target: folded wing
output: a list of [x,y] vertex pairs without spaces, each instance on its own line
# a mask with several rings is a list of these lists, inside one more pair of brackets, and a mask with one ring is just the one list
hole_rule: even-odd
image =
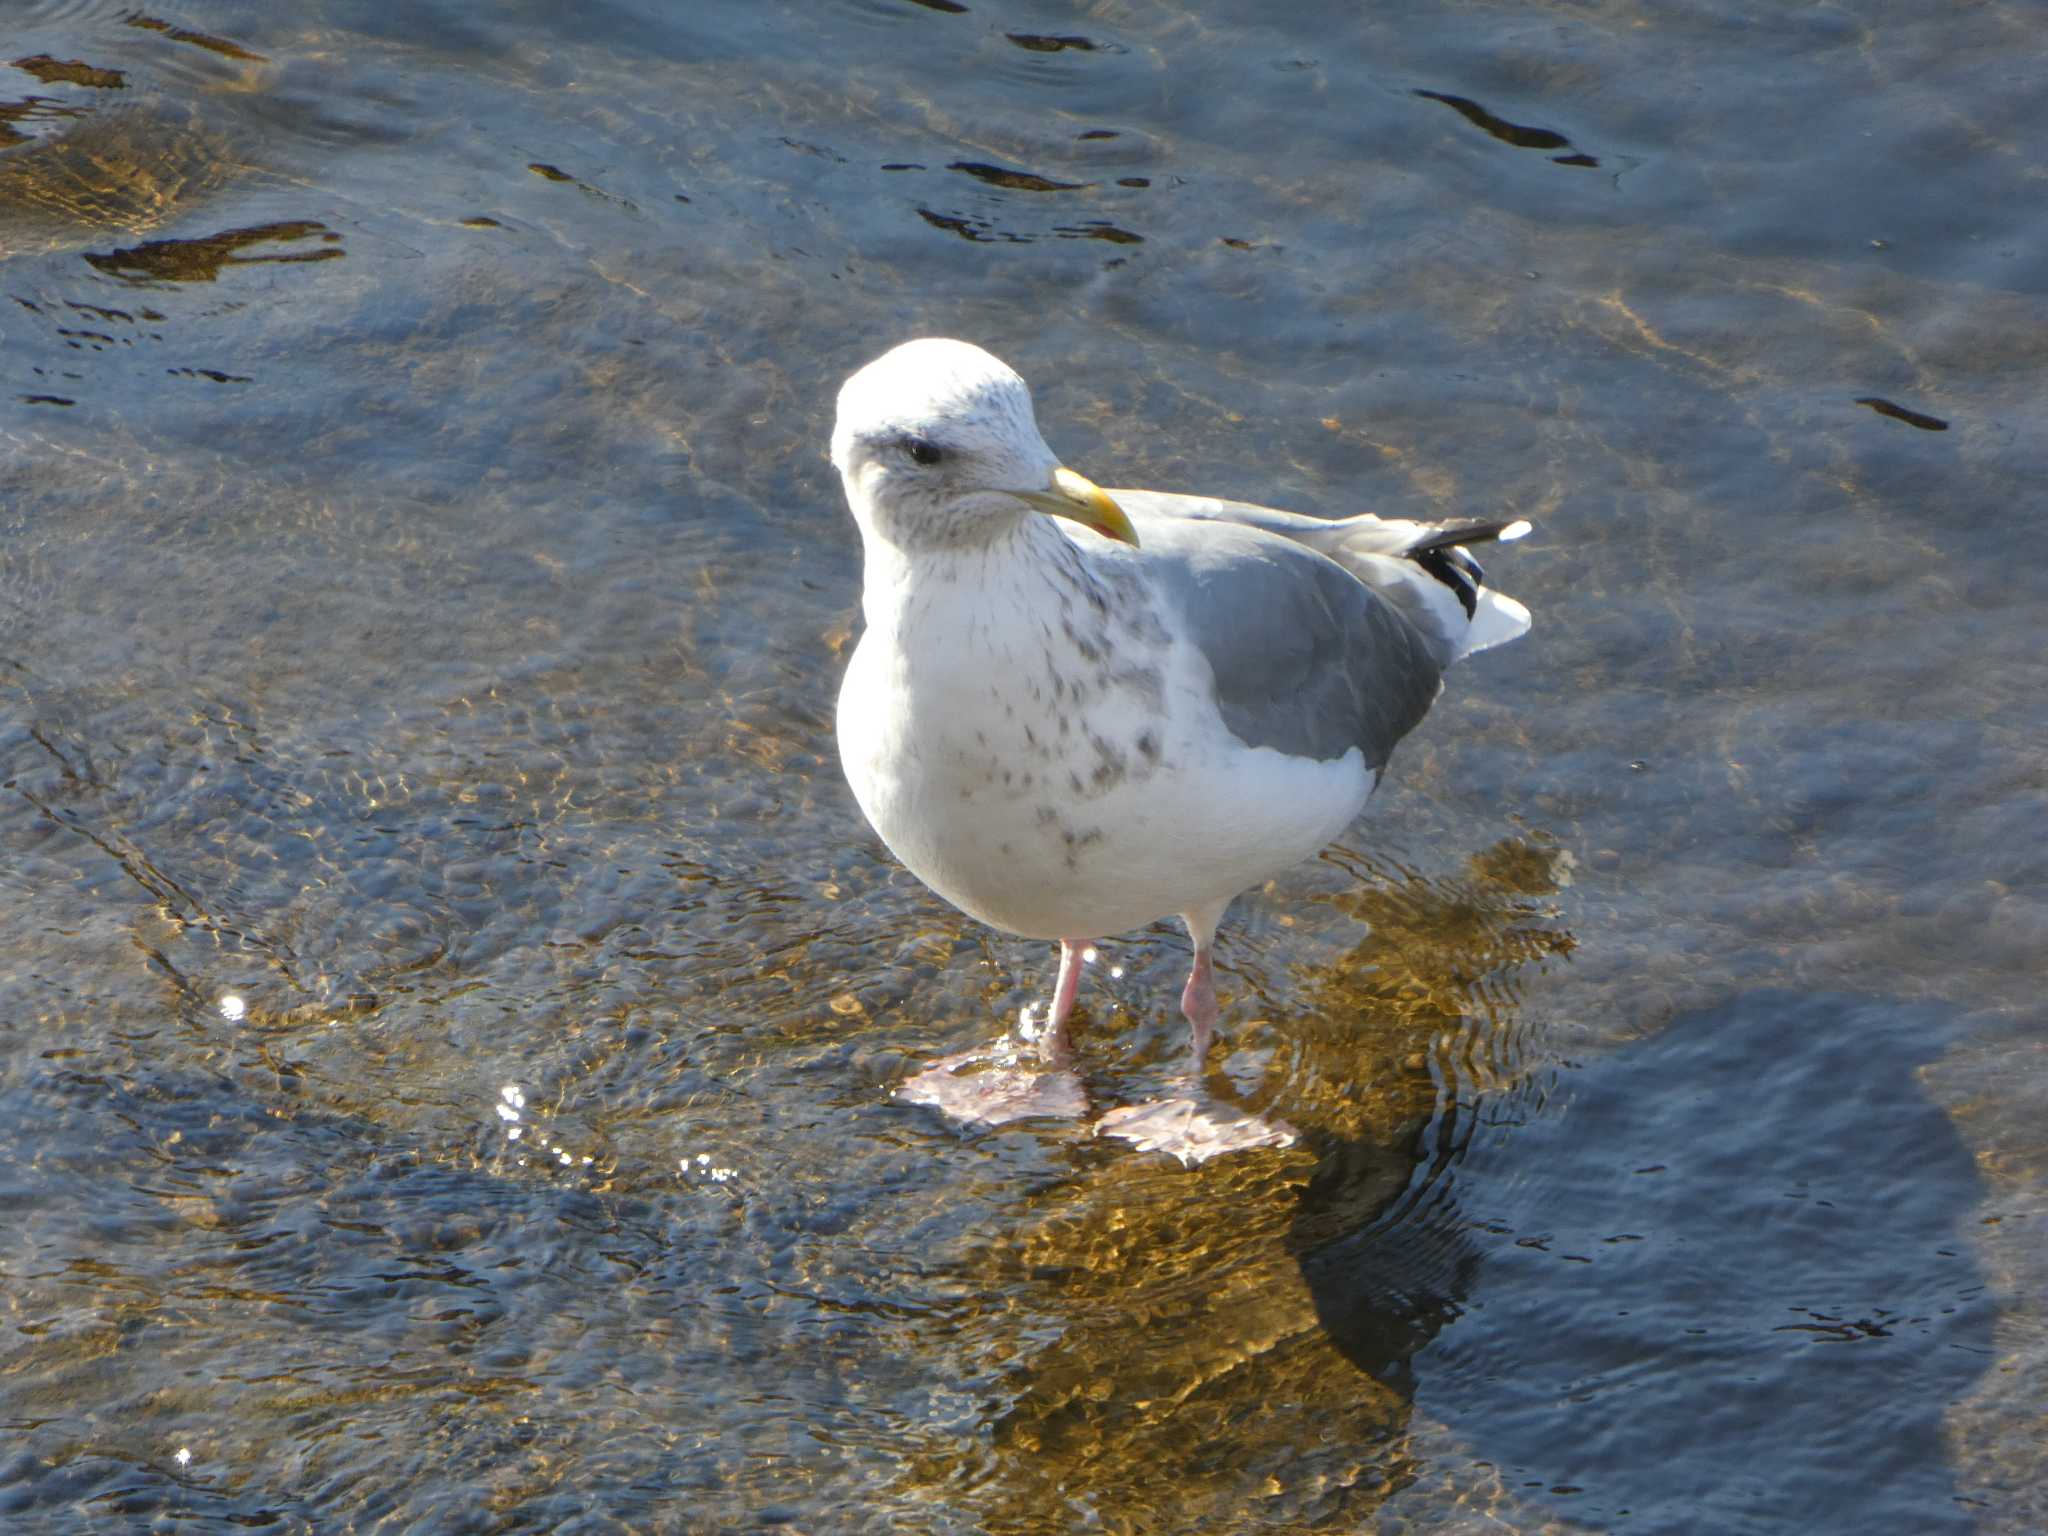
[[1397,742],[1420,721],[1441,689],[1441,673],[1461,657],[1520,636],[1531,624],[1525,607],[1489,589],[1467,546],[1527,531],[1521,522],[1427,523],[1362,516],[1330,521],[1245,503],[1137,490],[1111,492],[1135,524],[1148,568],[1175,602],[1214,675],[1218,708],[1232,733],[1247,744],[1327,761],[1357,747],[1375,773],[1383,768]]

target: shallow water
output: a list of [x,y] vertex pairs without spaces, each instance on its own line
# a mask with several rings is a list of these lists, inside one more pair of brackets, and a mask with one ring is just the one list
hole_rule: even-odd
[[[2038,961],[2048,929],[2039,502],[2048,332],[2041,11],[2024,5],[1202,7],[861,0],[811,6],[204,4],[141,15],[101,0],[18,3],[0,168],[5,327],[0,577],[0,1363],[0,1513],[19,1530],[2036,1531],[2048,1524],[2048,1135]],[[1050,983],[1049,957],[944,910],[867,835],[836,771],[830,705],[857,614],[857,544],[821,454],[838,379],[916,333],[968,335],[1020,367],[1066,460],[1100,480],[1243,494],[1299,508],[1528,514],[1540,532],[1488,564],[1539,619],[1529,640],[1462,669],[1363,822],[1326,858],[1241,901],[1219,949],[1226,1017],[1213,1083],[1304,1130],[1303,1145],[1187,1170],[1053,1124],[966,1136],[888,1095],[924,1059],[986,1040]],[[1142,1099],[1174,1070],[1181,940],[1164,929],[1112,946],[1086,994],[1082,1061],[1099,1104]]]

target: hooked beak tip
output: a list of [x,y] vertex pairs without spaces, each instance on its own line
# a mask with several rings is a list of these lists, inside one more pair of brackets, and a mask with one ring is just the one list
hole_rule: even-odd
[[1127,515],[1114,499],[1087,478],[1061,466],[1052,471],[1050,491],[1026,499],[1043,510],[1078,523],[1104,536],[1135,548],[1140,542]]

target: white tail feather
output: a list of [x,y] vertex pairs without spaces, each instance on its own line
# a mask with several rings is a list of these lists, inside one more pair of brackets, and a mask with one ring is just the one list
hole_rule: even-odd
[[1529,610],[1517,600],[1489,589],[1482,589],[1478,594],[1475,609],[1455,658],[1459,659],[1516,639],[1529,631],[1532,621]]

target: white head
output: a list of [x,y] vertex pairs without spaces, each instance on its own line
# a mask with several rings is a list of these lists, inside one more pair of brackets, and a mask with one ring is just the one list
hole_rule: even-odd
[[1035,511],[1064,516],[1125,543],[1137,543],[1127,518],[1111,499],[1084,478],[1063,468],[1038,431],[1028,388],[1015,372],[981,348],[954,339],[924,338],[900,345],[854,374],[841,389],[831,452],[862,533],[910,551],[983,546]]

